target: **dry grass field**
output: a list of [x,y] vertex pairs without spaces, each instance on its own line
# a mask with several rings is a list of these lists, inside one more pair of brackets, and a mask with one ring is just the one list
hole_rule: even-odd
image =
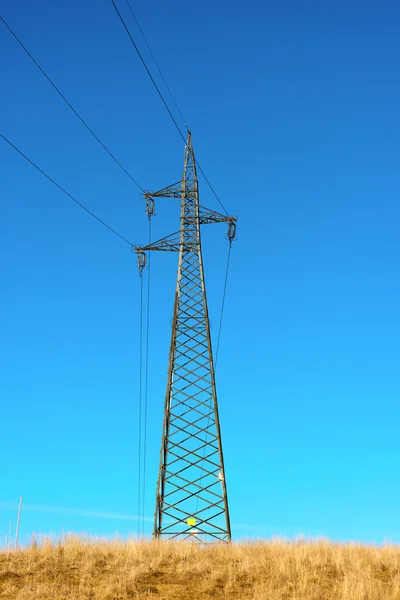
[[207,599],[270,600],[400,600],[400,548],[395,546],[376,547],[352,544],[344,545],[320,541],[316,542],[298,541],[291,542],[279,541],[236,544],[203,548],[192,544],[174,544],[170,543],[101,541],[70,538],[62,542],[47,542],[16,551],[0,551],[0,600],[118,600],[151,598],[155,600],[203,600]]

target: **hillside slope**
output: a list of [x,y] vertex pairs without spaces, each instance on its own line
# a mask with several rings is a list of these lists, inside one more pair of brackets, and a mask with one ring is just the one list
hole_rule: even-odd
[[343,545],[326,542],[284,541],[261,542],[202,548],[192,544],[180,544],[144,542],[111,542],[71,538],[54,544],[49,541],[41,545],[10,552],[0,551],[0,600],[117,600],[153,598],[157,600],[203,600],[208,599],[275,600],[400,600],[400,548],[395,546],[376,547],[349,544]]

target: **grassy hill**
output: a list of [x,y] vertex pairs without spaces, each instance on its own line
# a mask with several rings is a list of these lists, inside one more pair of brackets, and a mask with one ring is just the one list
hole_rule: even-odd
[[400,548],[395,546],[376,547],[352,544],[344,545],[322,541],[314,542],[299,541],[289,542],[279,541],[236,544],[203,548],[193,544],[105,541],[88,540],[73,537],[61,542],[47,542],[16,551],[0,551],[0,600],[118,600],[151,598],[155,600],[203,600],[207,599],[270,600],[400,600]]

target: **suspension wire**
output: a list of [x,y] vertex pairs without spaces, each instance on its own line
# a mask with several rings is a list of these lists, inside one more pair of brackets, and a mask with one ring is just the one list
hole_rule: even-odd
[[131,180],[141,191],[145,191],[142,187],[112,153],[100,139],[62,93],[28,50],[22,42],[0,14],[0,18],[6,27],[10,32],[36,66],[71,110],[96,140],[114,161]]
[[221,335],[223,320],[226,296],[228,279],[230,263],[231,250],[232,246],[230,242],[229,247],[227,261],[223,293],[221,309],[217,342],[215,360],[215,369],[216,371],[218,360],[219,352]]
[[228,216],[228,213],[225,207],[211,184],[202,168],[196,158],[196,165],[197,165],[205,180],[216,199],[227,216]]
[[[147,449],[147,425],[148,391],[149,356],[149,336],[150,314],[150,293],[151,271],[151,251],[148,254],[148,264],[147,287],[147,296],[146,319],[146,341],[145,364],[145,377],[144,400],[144,431],[143,454],[143,488],[142,509],[142,513],[144,516],[145,506],[146,482],[146,471]],[[149,234],[148,238],[149,240],[148,244],[150,245],[151,241],[151,217],[149,217]],[[144,520],[143,522],[143,535],[144,533]]]
[[176,109],[180,116],[186,128],[186,122],[178,105],[172,93],[164,76],[152,50],[146,38],[137,18],[132,8],[132,6],[129,0],[125,0],[129,8],[133,18],[137,26],[144,41],[157,69],[164,84],[174,104]]
[[179,134],[185,143],[186,140],[181,130],[167,104],[149,69],[132,36],[121,14],[116,5],[114,0],[110,0],[117,14],[120,19],[122,24],[134,47],[143,65],[155,88],[158,94],[175,126]]
[[121,239],[132,247],[133,246],[132,242],[131,242],[106,223],[90,210],[80,202],[61,186],[51,177],[46,173],[27,156],[5,136],[0,132],[0,136],[29,163],[60,190],[74,202],[105,227]]
[[[158,94],[163,104],[175,126],[180,136],[186,144],[186,140],[169,107],[154,79],[127,26],[121,14],[116,5],[114,0],[110,0],[120,19],[122,24],[134,47],[146,71]],[[195,160],[196,164],[198,167],[211,191],[217,200],[226,215],[228,215],[228,213],[222,202],[214,189],[202,168],[196,158]],[[172,98],[175,105],[177,105],[162,74],[146,39],[129,4],[128,0],[126,0],[131,10],[133,16],[141,32],[147,46],[154,60],[164,82]],[[187,128],[186,124],[178,107],[177,106],[180,117],[181,116],[186,128]]]
[[140,312],[139,339],[139,387],[138,410],[138,495],[137,499],[138,511],[138,529],[137,531],[138,539],[140,538],[142,517],[141,508],[141,482],[142,484],[141,470],[142,458],[141,460],[142,440],[142,388],[143,354],[143,278],[141,275],[140,280]]
[[[220,317],[216,351],[214,363],[215,364],[214,373],[217,367],[220,344],[221,335],[223,320],[226,296],[230,262],[231,250],[232,246],[230,242],[229,246],[227,259],[225,276],[221,309]],[[204,464],[206,448],[206,445],[205,445],[203,451],[203,455],[201,465],[200,467],[201,473],[199,484],[200,487],[203,478]],[[207,419],[207,425],[205,431],[205,444],[207,445],[208,437],[208,429],[210,421],[210,412]],[[197,496],[196,509],[197,513],[199,502],[199,496]],[[211,411],[212,398],[210,402],[209,410]]]

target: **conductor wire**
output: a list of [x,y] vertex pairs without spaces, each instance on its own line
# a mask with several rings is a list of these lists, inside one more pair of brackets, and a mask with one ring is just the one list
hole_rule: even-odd
[[[218,360],[222,328],[225,304],[225,300],[227,291],[227,287],[230,263],[231,249],[231,244],[229,244],[228,254],[227,259],[224,284],[222,301],[220,317],[218,334],[217,339],[217,345],[215,359],[214,364],[215,362],[214,374],[216,371]],[[203,477],[205,456],[208,439],[208,429],[210,422],[210,412],[209,412],[207,420],[207,425],[205,429],[205,443],[203,451],[203,455],[200,468],[201,474],[199,484],[200,488]],[[198,494],[196,505],[196,512],[198,511],[199,501],[199,496]],[[209,410],[211,412],[212,397],[210,400]]]
[[121,169],[141,191],[145,191],[142,187],[133,177],[111,152],[90,127],[84,119],[80,115],[58,88],[25,46],[1,15],[0,18],[6,27],[28,56],[51,85],[62,99],[95,139]]
[[[145,375],[144,398],[144,419],[143,438],[144,436],[143,445],[143,483],[142,514],[144,515],[145,508],[146,486],[147,439],[147,424],[148,402],[148,385],[149,363],[149,340],[150,318],[150,294],[151,272],[151,252],[148,252],[148,259],[147,282],[147,296],[146,319],[146,340],[145,363]],[[151,217],[149,217],[149,226],[148,245],[151,245],[151,234],[152,228],[151,221]],[[143,522],[143,531],[144,529],[144,520]]]
[[105,227],[121,239],[132,247],[133,246],[132,242],[131,242],[106,223],[73,196],[61,186],[52,178],[37,165],[26,155],[5,136],[0,132],[0,136],[29,163],[60,190],[74,202]]
[[180,116],[183,123],[187,128],[186,122],[178,105],[172,93],[157,61],[146,38],[138,20],[132,8],[132,6],[129,0],[125,0],[129,8],[133,18],[139,30],[141,35],[152,58],[154,62],[162,80]]
[[141,507],[141,497],[142,499],[141,488],[142,480],[141,475],[142,457],[141,459],[142,443],[142,382],[143,360],[143,278],[141,275],[140,280],[140,314],[139,337],[139,387],[138,410],[138,485],[138,493],[137,497],[138,513],[138,523],[137,534],[139,540],[141,533],[142,518]]

